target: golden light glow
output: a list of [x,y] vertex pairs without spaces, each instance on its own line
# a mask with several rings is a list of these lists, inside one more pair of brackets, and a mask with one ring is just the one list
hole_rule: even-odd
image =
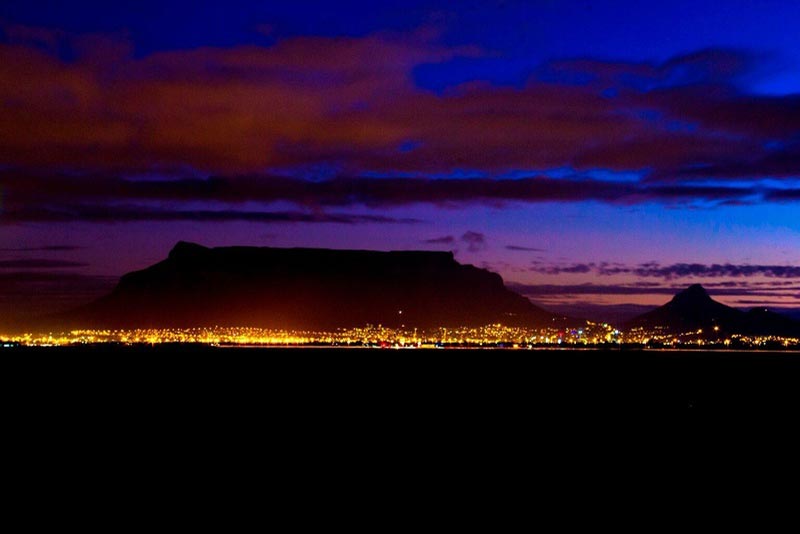
[[504,326],[498,323],[479,327],[439,328],[422,331],[414,328],[392,328],[376,325],[330,331],[293,331],[247,327],[221,327],[174,329],[87,330],[75,330],[59,333],[11,335],[0,335],[0,339],[12,343],[31,346],[54,346],[105,343],[134,344],[189,343],[210,345],[263,346],[304,346],[308,345],[413,347],[450,345],[473,346],[493,346],[524,347],[535,344],[598,344],[620,341],[620,332],[607,324],[587,323],[584,327],[577,329],[544,328],[540,329]]
[[[758,347],[769,346],[800,347],[800,339],[790,337],[729,335],[723,339],[715,336],[702,337],[702,329],[677,334],[663,327],[639,328],[623,333],[607,323],[587,322],[581,329],[513,327],[497,324],[474,327],[440,328],[421,330],[414,328],[391,328],[380,325],[366,325],[362,327],[329,331],[295,331],[246,327],[229,327],[108,330],[79,329],[66,332],[30,333],[18,335],[0,335],[0,348],[19,345],[30,346],[54,346],[87,345],[107,343],[129,345],[151,345],[172,343],[197,344],[213,346],[256,346],[289,347],[316,346],[389,347],[403,348],[460,346],[518,348],[545,345],[585,346],[623,343],[667,347],[690,346],[737,346]],[[719,327],[714,327],[714,332],[719,332]]]

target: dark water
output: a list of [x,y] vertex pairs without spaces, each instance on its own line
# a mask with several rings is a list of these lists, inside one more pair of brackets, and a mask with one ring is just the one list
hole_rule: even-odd
[[428,350],[235,348],[189,346],[119,347],[104,346],[85,348],[19,348],[2,350],[5,386],[20,391],[32,405],[54,396],[101,411],[105,409],[100,400],[127,412],[154,408],[216,411],[224,406],[235,413],[262,409],[276,417],[292,413],[311,418],[348,414],[357,418],[416,417],[422,421],[465,421],[474,418],[500,422],[521,417],[567,413],[614,413],[627,410],[656,411],[670,410],[687,411],[714,409],[753,410],[800,405],[800,354],[787,352],[543,350],[432,349]]
[[[353,500],[349,488],[355,483],[363,500],[385,501],[387,487],[440,508],[444,486],[486,498],[505,488],[504,501],[529,509],[528,487],[569,499],[589,480],[595,480],[592,499],[609,493],[623,466],[657,485],[672,475],[685,488],[693,487],[686,472],[705,472],[715,463],[724,476],[740,472],[743,457],[762,462],[771,456],[737,448],[740,436],[702,443],[717,432],[718,414],[733,414],[733,429],[741,429],[742,414],[778,415],[779,428],[794,429],[800,396],[800,355],[784,353],[732,353],[616,351],[256,349],[157,346],[153,348],[15,349],[0,351],[5,463],[21,470],[14,487],[21,496],[40,490],[45,483],[62,495],[74,494],[76,482],[88,480],[111,501],[118,501],[117,484],[132,488],[141,496],[157,495],[171,508],[177,488],[215,496],[236,490],[261,511],[267,490],[283,498],[281,506],[306,502],[304,495],[317,490],[326,501],[336,496]],[[779,441],[748,430],[742,433],[774,446]],[[627,488],[639,493],[642,481]],[[653,475],[653,466],[661,466],[661,474]],[[306,505],[295,517],[309,513]],[[471,519],[471,510],[458,513]]]

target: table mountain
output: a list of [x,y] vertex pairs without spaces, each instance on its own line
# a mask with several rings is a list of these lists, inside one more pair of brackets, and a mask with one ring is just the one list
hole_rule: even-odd
[[124,275],[111,294],[62,318],[73,325],[121,328],[146,327],[245,326],[294,329],[326,329],[376,324],[425,328],[443,326],[475,326],[496,323],[525,326],[542,326],[562,323],[564,318],[549,313],[507,288],[498,274],[472,266],[458,263],[451,252],[338,250],[306,248],[232,247],[210,248],[180,241],[164,260],[145,269]]

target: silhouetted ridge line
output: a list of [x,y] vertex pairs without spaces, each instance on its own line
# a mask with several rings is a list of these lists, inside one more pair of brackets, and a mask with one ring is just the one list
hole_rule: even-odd
[[564,318],[550,314],[506,287],[498,274],[472,266],[458,263],[451,252],[342,250],[307,248],[237,247],[209,248],[182,240],[174,246],[165,260],[144,269],[124,275],[111,294],[61,319],[80,326],[123,328],[152,327],[243,326],[294,329],[326,329],[374,324],[427,328],[445,326],[477,326],[494,323],[534,327],[564,323]]
[[744,312],[713,300],[702,285],[694,284],[677,294],[667,303],[660,307],[636,317],[624,325],[626,329],[642,328],[651,329],[661,327],[675,334],[702,330],[710,337],[720,337],[733,334],[763,336],[800,337],[800,322],[761,307]]

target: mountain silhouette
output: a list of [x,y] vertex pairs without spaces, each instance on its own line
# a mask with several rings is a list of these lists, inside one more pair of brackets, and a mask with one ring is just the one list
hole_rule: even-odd
[[694,284],[674,296],[671,301],[662,306],[634,318],[624,325],[627,330],[639,327],[649,328],[662,327],[673,333],[695,332],[701,330],[712,336],[712,332],[719,335],[732,334],[753,335],[800,336],[800,322],[763,308],[754,308],[747,313],[713,300],[705,289],[699,284]]
[[111,294],[59,318],[59,322],[82,326],[114,328],[240,326],[304,330],[373,325],[417,327],[477,326],[496,323],[536,327],[557,324],[566,320],[534,305],[526,298],[506,288],[500,276],[487,270],[458,263],[451,252],[338,250],[305,248],[231,247],[210,248],[180,241],[164,260],[145,269],[124,275]]

